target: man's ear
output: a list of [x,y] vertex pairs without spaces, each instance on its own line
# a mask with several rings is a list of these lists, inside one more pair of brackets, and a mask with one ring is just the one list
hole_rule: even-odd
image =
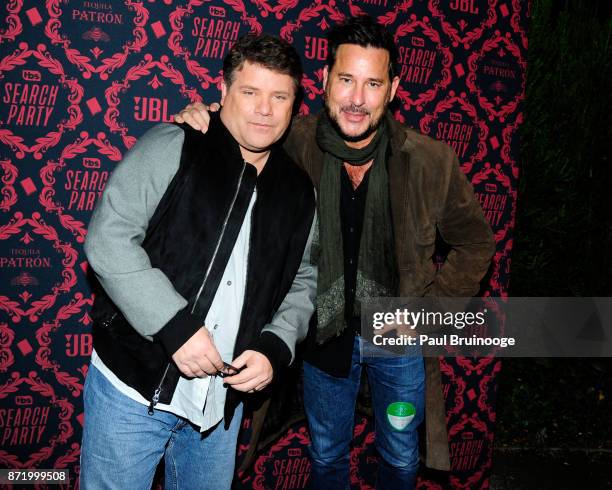
[[328,65],[325,65],[323,69],[323,89],[325,90],[327,85],[329,73]]
[[221,83],[221,102],[220,100],[221,107],[224,103],[225,97],[226,97],[228,88],[224,80]]
[[395,96],[398,87],[400,82],[400,78],[397,76],[395,76],[392,81],[391,86],[390,94],[389,98],[389,102],[392,101]]

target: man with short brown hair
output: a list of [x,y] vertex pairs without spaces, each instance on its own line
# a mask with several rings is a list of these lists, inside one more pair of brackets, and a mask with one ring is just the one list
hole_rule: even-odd
[[150,488],[158,461],[165,459],[166,488],[229,489],[233,478],[237,437],[243,407],[252,397],[248,394],[261,391],[293,360],[296,343],[305,336],[315,297],[316,269],[309,261],[315,210],[314,190],[308,176],[293,163],[277,142],[288,128],[301,75],[300,59],[290,44],[268,35],[249,35],[237,41],[225,60],[221,112],[212,118],[208,135],[178,125],[161,124],[146,132],[114,172],[92,217],[84,250],[103,288],[97,293],[94,308],[94,352],[84,391],[85,419],[81,457],[81,488]]

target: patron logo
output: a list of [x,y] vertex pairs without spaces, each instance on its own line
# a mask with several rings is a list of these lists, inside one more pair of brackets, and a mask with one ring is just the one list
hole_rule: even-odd
[[327,60],[328,50],[328,43],[327,39],[320,37],[309,36],[305,36],[305,44],[304,55],[307,59],[314,60],[323,61]]
[[468,57],[469,74],[466,83],[470,91],[476,94],[480,105],[488,114],[490,119],[499,118],[502,123],[507,116],[515,111],[520,100],[524,96],[526,64],[522,58],[521,50],[514,42],[509,34],[502,36],[497,30],[493,37],[485,42],[479,51],[475,51]]
[[26,304],[31,297],[32,290],[39,290],[40,283],[43,282],[43,287],[48,287],[50,284],[47,279],[53,267],[57,266],[56,261],[44,251],[37,247],[35,248],[31,247],[25,248],[20,246],[26,241],[30,241],[32,234],[27,231],[22,237],[21,243],[11,246],[11,243],[5,243],[7,254],[0,257],[0,269],[7,278],[6,284],[18,289],[21,293],[20,297]]
[[66,344],[66,348],[65,352],[67,357],[75,357],[79,356],[84,357],[90,357],[93,349],[93,345],[92,334],[88,333],[83,333],[79,334],[65,334]]
[[486,139],[490,129],[485,122],[478,119],[476,108],[468,102],[466,95],[462,92],[458,98],[453,91],[449,91],[450,97],[439,102],[432,113],[428,114],[421,119],[420,126],[422,132],[447,143],[456,153],[462,165],[462,169],[467,173],[471,171],[474,164],[484,158],[487,152]]
[[50,406],[20,406],[15,408],[0,408],[0,445],[5,448],[9,447],[39,444],[45,441],[44,434],[49,420]]
[[[82,21],[100,24],[117,24],[121,25],[124,23],[123,14],[117,13],[110,11],[86,10],[74,8],[76,9],[72,9],[71,15],[72,21]],[[85,8],[98,3],[99,2],[83,2]],[[112,10],[112,5],[108,5]]]
[[39,285],[39,281],[35,277],[28,273],[23,271],[16,277],[10,280],[10,284],[13,286],[19,286],[24,287],[35,286]]
[[[501,82],[499,79],[514,79],[518,78],[516,69],[512,67],[509,63],[499,60],[490,60],[490,65],[486,64],[482,65],[482,73],[485,75],[489,75],[498,78],[497,82]],[[502,88],[505,84],[501,83]]]
[[51,269],[51,261],[49,257],[40,257],[40,249],[24,249],[14,248],[10,250],[11,255],[9,256],[0,257],[0,268],[9,269]]
[[445,89],[451,81],[450,67],[453,60],[453,55],[450,49],[443,45],[439,35],[431,25],[425,16],[421,21],[413,14],[410,20],[399,25],[395,31],[395,39],[398,45],[399,56],[398,61],[400,68],[400,86],[397,92],[397,96],[403,103],[405,109],[410,110],[413,105],[419,111],[427,103],[435,99],[440,89]]
[[[96,26],[87,31],[85,31],[81,38],[85,40],[90,40],[96,42],[110,42],[110,37],[102,29]],[[97,58],[101,52],[98,47],[95,52],[91,51]]]
[[[61,241],[56,227],[45,220],[56,221],[53,216],[46,215],[43,220],[40,212],[33,212],[29,218],[18,210],[9,220],[1,236],[2,242],[0,249],[12,251],[10,255],[4,255],[3,268],[8,270],[12,278],[18,279],[11,290],[17,289],[16,298],[6,303],[7,311],[18,321],[21,314],[26,315],[31,322],[36,322],[42,313],[52,307],[59,295],[68,293],[77,284],[74,268],[78,255],[70,242]],[[28,289],[32,286],[37,286],[36,294],[42,296],[34,297]],[[0,288],[6,288],[8,281],[0,282]],[[24,311],[21,305],[29,304],[28,309]],[[22,272],[27,272],[29,276],[24,276]]]
[[[62,47],[66,54],[65,59],[72,63],[81,71],[84,78],[89,78],[97,72],[102,80],[106,80],[111,72],[125,64],[130,53],[138,52],[149,42],[145,26],[149,18],[149,13],[145,6],[145,2],[129,0],[119,1],[99,1],[47,0],[47,9],[49,13],[49,19],[44,31],[52,43]],[[117,52],[106,52],[117,48]],[[65,25],[66,31],[62,32]]]

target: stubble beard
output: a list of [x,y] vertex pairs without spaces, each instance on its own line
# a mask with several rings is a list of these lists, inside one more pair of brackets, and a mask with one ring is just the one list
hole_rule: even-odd
[[[380,126],[387,110],[388,103],[385,104],[379,118],[371,122],[367,129],[357,135],[347,135],[342,129],[339,124],[336,116],[332,112],[327,98],[326,96],[324,105],[326,113],[330,121],[332,126],[345,142],[356,143],[364,140],[374,133]],[[370,114],[370,111],[351,106],[341,106],[339,110],[349,109],[354,112],[360,112]]]

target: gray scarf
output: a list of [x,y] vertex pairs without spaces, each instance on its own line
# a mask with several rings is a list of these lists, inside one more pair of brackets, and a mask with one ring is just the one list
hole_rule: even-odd
[[398,281],[389,194],[389,182],[386,164],[386,157],[389,140],[386,117],[382,122],[370,143],[362,149],[355,149],[347,146],[323,110],[318,117],[316,136],[317,143],[325,154],[318,201],[319,223],[318,235],[315,239],[315,245],[319,252],[316,260],[318,268],[317,303],[317,342],[322,343],[341,333],[346,326],[345,317],[345,290],[343,249],[340,210],[341,171],[344,161],[353,165],[363,165],[372,160],[367,193],[358,262],[357,282],[353,315],[360,315],[361,301],[367,298],[396,295]]

